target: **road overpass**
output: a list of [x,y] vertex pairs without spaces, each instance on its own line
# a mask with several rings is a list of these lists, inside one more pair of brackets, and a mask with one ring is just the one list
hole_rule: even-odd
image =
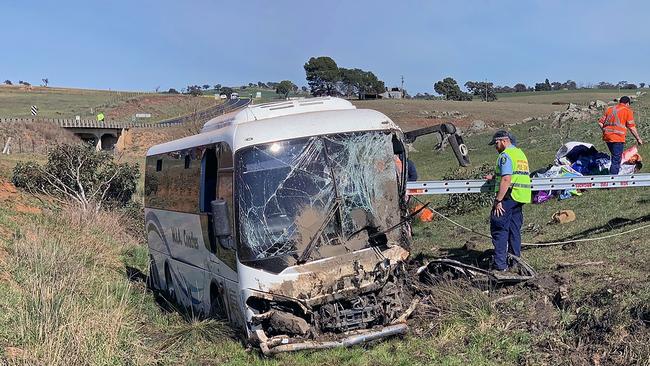
[[95,146],[97,150],[113,150],[127,130],[131,128],[163,128],[176,126],[191,122],[196,122],[203,123],[215,117],[246,106],[250,103],[250,99],[232,99],[225,103],[190,114],[166,120],[156,123],[143,123],[127,121],[107,121],[101,122],[94,120],[85,120],[50,118],[0,118],[0,123],[9,123],[26,122],[35,123],[42,122],[53,123],[70,131],[83,140],[91,143]]

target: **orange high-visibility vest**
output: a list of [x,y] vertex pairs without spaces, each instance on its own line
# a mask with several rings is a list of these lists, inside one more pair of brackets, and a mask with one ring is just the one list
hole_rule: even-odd
[[603,140],[607,142],[625,142],[627,127],[635,127],[632,111],[627,106],[619,103],[617,106],[613,106],[608,108],[604,116],[599,120],[602,124]]

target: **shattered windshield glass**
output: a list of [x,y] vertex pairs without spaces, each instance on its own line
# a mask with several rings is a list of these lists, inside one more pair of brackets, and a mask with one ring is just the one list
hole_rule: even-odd
[[[237,154],[237,198],[239,257],[244,261],[291,255],[297,259],[301,256],[312,260],[340,254],[364,248],[372,244],[371,235],[400,222],[397,172],[392,142],[393,134],[387,131],[372,132],[348,133],[304,138],[255,146],[244,149]],[[312,248],[305,250],[311,242]]]

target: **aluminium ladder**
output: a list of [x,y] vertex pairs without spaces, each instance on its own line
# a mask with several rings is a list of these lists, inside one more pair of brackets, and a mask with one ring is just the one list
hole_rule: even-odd
[[[605,175],[547,178],[532,178],[532,191],[542,191],[576,189],[620,188],[641,187],[650,186],[650,174],[635,174],[631,175]],[[470,180],[447,180],[419,181],[407,182],[407,195],[428,195],[494,192],[494,181],[490,181],[479,179],[472,179]]]

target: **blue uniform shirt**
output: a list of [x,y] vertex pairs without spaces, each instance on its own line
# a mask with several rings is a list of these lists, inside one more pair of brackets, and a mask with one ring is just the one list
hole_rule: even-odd
[[500,174],[501,176],[512,175],[513,173],[512,163],[511,159],[507,154],[503,153],[502,152],[499,156],[498,161],[498,165],[500,169]]

